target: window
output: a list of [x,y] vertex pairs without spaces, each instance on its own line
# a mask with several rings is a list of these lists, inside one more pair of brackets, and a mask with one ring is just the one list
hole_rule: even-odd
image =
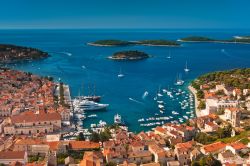
[[45,129],[45,133],[47,133],[47,129]]
[[39,130],[37,130],[37,133],[39,133]]

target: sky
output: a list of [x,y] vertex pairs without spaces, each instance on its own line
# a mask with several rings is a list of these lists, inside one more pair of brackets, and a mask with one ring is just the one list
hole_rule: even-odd
[[107,28],[129,28],[170,29],[177,28],[181,29],[190,28],[202,29],[206,28],[223,29],[238,29],[250,29],[250,0],[2,0],[0,6],[0,29],[65,29],[84,28],[89,29],[94,28],[98,28],[102,29]]

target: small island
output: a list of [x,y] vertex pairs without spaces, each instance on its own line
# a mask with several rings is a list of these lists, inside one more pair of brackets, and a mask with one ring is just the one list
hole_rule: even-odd
[[0,63],[10,63],[18,61],[32,60],[44,58],[48,57],[48,53],[42,51],[34,48],[19,46],[7,44],[0,44]]
[[249,44],[250,42],[250,37],[248,36],[235,36],[234,38],[230,39],[214,39],[206,37],[198,36],[192,36],[184,38],[178,40],[178,41],[183,42],[207,42],[224,43],[234,43]]
[[99,40],[94,42],[88,43],[87,43],[88,45],[95,46],[127,46],[132,44],[134,43],[126,41],[120,40]]
[[153,46],[180,46],[180,44],[178,42],[169,40],[148,40],[132,41],[115,40],[99,40],[94,42],[88,43],[86,44],[93,46],[127,46],[136,45]]
[[135,42],[137,44],[147,46],[180,46],[180,45],[179,43],[175,41],[165,40],[143,40]]
[[197,36],[189,36],[191,37],[187,37],[185,38],[179,39],[179,41],[184,42],[209,42],[214,41],[216,40],[207,37]]
[[140,60],[145,59],[150,57],[149,55],[143,52],[139,51],[119,51],[121,52],[117,52],[112,55],[113,56],[108,57],[109,59],[116,60]]

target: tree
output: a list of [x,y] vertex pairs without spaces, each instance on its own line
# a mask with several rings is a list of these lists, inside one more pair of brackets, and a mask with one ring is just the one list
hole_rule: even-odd
[[108,166],[115,166],[118,165],[114,162],[109,162],[105,165]]
[[85,138],[82,132],[80,132],[76,139],[79,141],[85,141]]
[[90,140],[94,142],[99,142],[100,140],[99,134],[95,132],[93,132],[90,137]]

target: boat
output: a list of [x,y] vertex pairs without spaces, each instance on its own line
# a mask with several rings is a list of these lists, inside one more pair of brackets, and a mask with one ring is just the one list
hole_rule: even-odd
[[170,59],[171,59],[170,51],[169,50],[169,55],[165,58]]
[[125,123],[123,121],[122,123],[121,115],[117,114],[114,116],[114,123],[120,125]]
[[164,104],[164,101],[157,101],[157,103],[162,104]]
[[82,109],[84,111],[92,111],[105,109],[110,105],[108,104],[102,104],[87,100],[78,99],[74,99],[73,104],[74,107]]
[[164,105],[160,104],[157,106],[161,109],[165,108],[164,107]]
[[174,111],[172,111],[172,114],[176,115],[180,114],[178,112]]
[[87,116],[89,117],[87,118],[94,118],[98,116],[96,114],[92,114]]
[[184,69],[185,72],[189,72],[190,70],[187,66],[187,62],[186,60],[186,65]]
[[120,67],[120,71],[118,75],[118,78],[122,78],[126,75],[122,74],[121,68]]
[[185,83],[184,82],[181,78],[181,75],[178,76],[177,74],[177,77],[175,85],[177,86],[181,86]]

